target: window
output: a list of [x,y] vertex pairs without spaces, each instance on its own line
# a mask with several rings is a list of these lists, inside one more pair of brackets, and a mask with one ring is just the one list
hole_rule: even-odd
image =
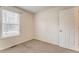
[[2,10],[2,37],[5,37],[16,36],[20,34],[20,27],[19,29],[20,25],[20,18],[19,13],[14,12],[6,10]]

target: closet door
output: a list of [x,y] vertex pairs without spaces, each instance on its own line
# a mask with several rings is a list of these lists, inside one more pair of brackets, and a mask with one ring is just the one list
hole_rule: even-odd
[[75,26],[74,13],[74,8],[69,9],[63,10],[59,12],[59,46],[62,47],[72,49],[75,47],[75,30],[74,32]]

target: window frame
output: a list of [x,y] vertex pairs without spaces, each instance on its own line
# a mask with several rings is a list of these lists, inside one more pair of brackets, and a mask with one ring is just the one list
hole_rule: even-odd
[[[8,10],[2,9],[2,35],[1,33],[2,38],[10,37],[19,36],[20,34],[20,14],[16,12]],[[18,26],[16,27],[18,27],[16,31],[10,31],[6,32],[9,34],[3,34],[6,33],[5,28],[4,30],[5,24],[7,24],[6,20],[4,24],[3,20],[4,21],[6,17],[10,17],[8,16],[3,16],[8,12],[15,14],[13,15],[17,14],[19,16],[17,17],[18,23],[14,24]],[[14,25],[13,22],[12,24]],[[15,17],[14,19],[16,19]],[[5,12],[6,12],[6,13],[5,14]],[[9,24],[10,24],[10,23],[9,22]]]

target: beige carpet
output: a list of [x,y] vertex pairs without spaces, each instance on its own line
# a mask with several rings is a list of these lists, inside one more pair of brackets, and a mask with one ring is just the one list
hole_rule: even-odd
[[58,46],[46,43],[47,42],[43,42],[38,40],[33,40],[26,42],[18,45],[14,47],[6,49],[2,51],[0,51],[2,53],[73,53],[76,52],[68,49],[62,48]]

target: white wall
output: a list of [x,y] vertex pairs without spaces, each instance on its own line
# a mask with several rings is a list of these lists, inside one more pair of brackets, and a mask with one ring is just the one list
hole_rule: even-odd
[[[12,46],[26,41],[33,39],[34,38],[33,34],[34,36],[34,24],[33,20],[34,22],[34,18],[33,14],[30,13],[26,11],[21,10],[17,8],[11,7],[4,7],[4,9],[7,9],[12,11],[21,12],[21,20],[20,18],[21,22],[21,32],[20,36],[13,37],[3,38],[0,37],[0,50],[3,50],[4,49]],[[1,29],[1,28],[0,26],[0,31]],[[1,22],[1,18],[0,21]],[[0,14],[1,14],[1,13],[0,12]],[[1,25],[1,23],[0,24]]]
[[35,26],[36,30],[35,28],[36,33],[35,31],[36,37],[34,38],[44,41],[55,44],[59,43],[57,42],[58,40],[58,12],[56,10],[50,9],[51,10],[42,11],[44,12],[37,13],[35,17],[36,17],[35,20],[35,24],[36,28]]
[[67,8],[71,8],[69,7],[55,7],[57,8],[53,8],[46,10],[45,10],[36,14],[35,17],[35,39],[37,39],[50,43],[54,44],[58,44],[59,38],[58,40],[59,36],[59,11]]

